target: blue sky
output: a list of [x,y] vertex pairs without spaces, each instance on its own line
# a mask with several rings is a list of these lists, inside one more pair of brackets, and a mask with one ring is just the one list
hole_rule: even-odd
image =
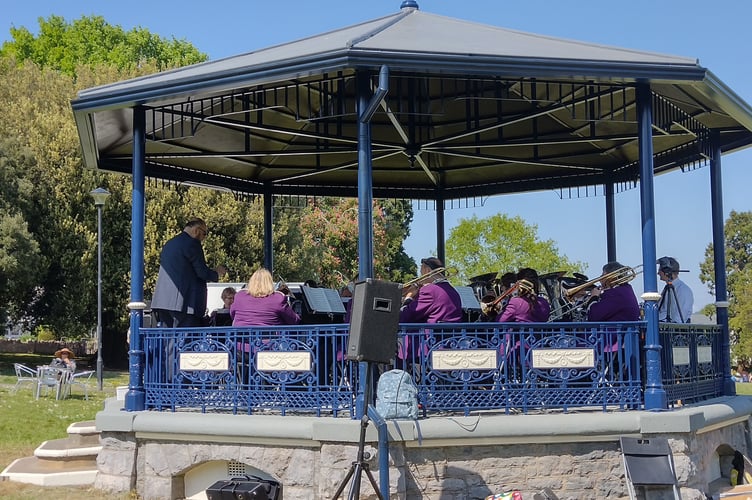
[[[510,2],[502,0],[417,0],[421,10],[481,23],[556,37],[696,58],[747,102],[752,102],[752,72],[749,53],[749,20],[752,15],[752,3],[747,0],[727,0],[717,3],[695,0],[632,0],[628,2],[584,1]],[[285,2],[237,1],[174,1],[170,0],[117,2],[104,0],[24,0],[7,3],[0,19],[0,43],[10,37],[10,26],[25,27],[36,33],[39,19],[55,14],[71,21],[85,15],[101,15],[108,23],[130,29],[138,25],[161,36],[187,40],[214,60],[302,38],[396,12],[402,0],[357,1],[349,0],[289,0]],[[461,219],[473,216],[485,217],[498,213],[520,216],[529,223],[537,225],[539,238],[553,240],[562,254],[587,266],[586,273],[596,277],[606,259],[604,199],[600,196],[561,200],[556,192],[541,192],[490,198],[480,207],[446,210],[447,232]],[[698,279],[699,265],[712,238],[708,166],[688,173],[674,172],[655,178],[657,256],[674,255],[688,272],[681,276],[695,291],[695,311],[714,299]],[[617,237],[617,258],[625,265],[639,265],[642,259],[639,193],[637,189],[616,195]],[[723,157],[724,213],[751,210],[752,148]],[[407,252],[416,260],[435,253],[434,210],[417,209],[411,235],[406,243]],[[638,295],[642,292],[642,279],[632,282]]]

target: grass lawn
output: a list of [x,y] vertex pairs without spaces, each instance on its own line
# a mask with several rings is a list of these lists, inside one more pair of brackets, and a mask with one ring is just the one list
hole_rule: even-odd
[[[103,392],[97,389],[96,374],[90,380],[89,401],[85,400],[80,388],[74,387],[72,396],[64,400],[55,400],[53,391],[49,391],[37,400],[33,399],[35,387],[25,383],[17,392],[13,391],[16,381],[13,363],[22,363],[32,368],[49,363],[52,357],[28,354],[0,353],[0,468],[4,468],[17,458],[32,456],[36,447],[47,440],[67,437],[66,429],[71,423],[94,419],[97,412],[102,409],[105,398],[114,397],[117,386],[128,384],[128,372],[103,371]],[[90,488],[72,487],[41,487],[3,480],[0,484],[0,498],[7,500],[27,500],[62,496],[76,498],[98,500],[110,499],[121,500],[138,498],[135,494],[114,495]]]

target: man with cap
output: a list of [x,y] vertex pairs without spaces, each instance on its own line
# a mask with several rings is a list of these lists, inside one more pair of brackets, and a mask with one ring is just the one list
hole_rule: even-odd
[[689,323],[693,309],[693,293],[690,287],[678,278],[680,266],[676,258],[665,256],[657,260],[659,278],[666,283],[662,292],[658,311],[659,317],[659,321],[663,322],[680,323]]
[[[433,282],[409,290],[404,299],[400,314],[400,322],[407,323],[426,323],[459,322],[463,321],[463,315],[461,299],[459,294],[448,281],[443,273],[438,273]],[[421,277],[437,269],[444,267],[442,261],[435,257],[421,259]]]

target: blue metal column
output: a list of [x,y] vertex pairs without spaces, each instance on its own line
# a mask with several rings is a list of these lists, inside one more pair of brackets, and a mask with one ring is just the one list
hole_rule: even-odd
[[652,93],[648,83],[639,83],[636,88],[638,128],[642,235],[642,244],[644,291],[644,311],[647,322],[646,349],[646,383],[644,399],[645,409],[652,410],[667,408],[667,396],[662,384],[660,357],[661,347],[658,332],[658,319],[657,302],[661,299],[657,289],[657,275],[654,271],[656,264],[656,252],[653,169],[652,118]]
[[616,244],[615,215],[615,202],[614,183],[611,181],[607,181],[604,186],[605,193],[606,227],[607,253],[607,261],[612,262],[617,260]]
[[446,266],[445,232],[445,211],[443,194],[438,191],[436,198],[436,230],[437,252],[437,256]]
[[145,394],[143,378],[144,354],[140,332],[142,324],[143,310],[146,306],[143,300],[144,272],[144,236],[145,214],[145,139],[146,117],[145,108],[137,105],[133,110],[133,147],[132,180],[131,251],[131,300],[128,305],[130,318],[129,385],[129,390],[126,394],[124,404],[126,411],[139,411],[145,409]]
[[273,265],[273,195],[270,186],[265,185],[263,195],[263,209],[264,219],[263,240],[264,262],[264,267],[271,272],[274,272]]
[[721,150],[720,131],[711,131],[712,154],[710,164],[711,206],[713,237],[714,267],[717,323],[721,328],[722,335],[721,346],[721,365],[724,370],[724,378],[723,389],[725,395],[736,395],[735,384],[731,378],[730,369],[730,338],[728,323],[728,303],[725,257],[725,246],[721,160]]

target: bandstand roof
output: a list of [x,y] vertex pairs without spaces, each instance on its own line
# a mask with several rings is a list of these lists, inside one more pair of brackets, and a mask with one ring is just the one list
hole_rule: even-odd
[[132,166],[132,106],[141,105],[147,109],[146,176],[228,188],[235,192],[357,196],[358,138],[356,71],[367,71],[374,91],[382,65],[389,69],[389,94],[372,119],[373,196],[420,199],[454,199],[513,192],[638,180],[638,134],[635,84],[649,81],[653,94],[653,143],[656,173],[697,165],[710,157],[710,130],[718,131],[723,153],[743,148],[752,143],[752,108],[695,59],[553,38],[469,22],[405,7],[391,15],[282,45],[82,91],[72,103],[86,167],[130,174]]

